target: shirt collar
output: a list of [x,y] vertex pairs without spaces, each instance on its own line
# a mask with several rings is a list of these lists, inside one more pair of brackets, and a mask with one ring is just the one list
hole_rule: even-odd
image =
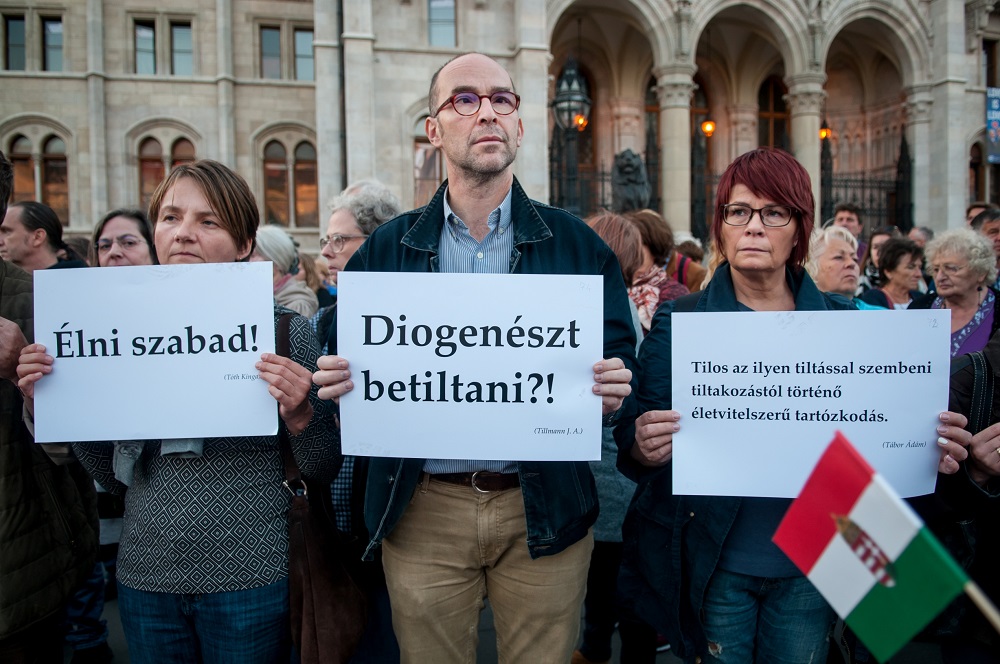
[[[513,187],[510,188],[498,207],[493,210],[489,215],[488,220],[488,226],[492,232],[498,228],[508,229],[512,220],[512,216],[511,212]],[[458,228],[467,232],[468,228],[464,221],[454,212],[449,203],[447,188],[443,195],[444,216],[446,224],[455,224]]]

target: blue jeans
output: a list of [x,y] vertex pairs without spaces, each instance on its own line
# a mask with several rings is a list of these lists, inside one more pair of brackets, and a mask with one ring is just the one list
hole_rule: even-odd
[[754,662],[766,662],[770,664],[821,664],[826,662],[830,634],[836,617],[821,595],[805,577],[775,578],[757,577],[716,569],[708,586],[702,611],[705,634],[708,642],[708,658],[704,661],[725,664],[750,664]]
[[105,601],[105,570],[103,564],[98,561],[85,581],[68,600],[64,625],[65,641],[76,650],[92,648],[99,646],[107,641],[108,633],[106,621],[102,617]]
[[284,579],[268,585],[247,590],[200,594],[179,594],[141,591],[119,584],[119,607],[131,663],[138,664],[165,662],[217,664],[270,663],[290,661],[291,645],[289,627],[288,580]]

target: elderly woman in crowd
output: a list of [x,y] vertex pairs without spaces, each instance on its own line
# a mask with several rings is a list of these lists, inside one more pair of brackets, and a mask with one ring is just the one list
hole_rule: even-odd
[[[334,284],[338,274],[373,230],[401,213],[401,203],[383,183],[372,180],[363,180],[350,186],[333,199],[326,235],[321,238],[322,256],[326,259]],[[363,585],[368,599],[368,625],[352,662],[399,662],[399,648],[391,623],[391,609],[380,557],[382,551],[377,551],[375,561],[361,563]],[[332,484],[332,498],[338,529],[354,536],[356,542],[367,542],[369,534],[364,521],[363,509],[368,468],[368,457],[344,456],[342,468]],[[320,310],[310,321],[325,352],[333,327],[336,305],[336,297],[333,304]],[[361,551],[353,552],[360,558]]]
[[[118,571],[120,612],[132,662],[289,662],[290,653],[287,513],[291,498],[285,487],[278,435],[250,437],[141,441],[138,458],[115,454],[121,447],[109,442],[73,443],[74,452],[103,487],[126,498]],[[219,162],[204,160],[175,167],[154,193],[150,206],[157,255],[165,265],[239,262],[250,258],[259,217],[256,201],[243,178]],[[295,315],[289,330],[290,358],[265,352],[255,366],[276,401],[281,426],[301,472],[314,477],[331,478],[339,466],[339,438],[325,403],[319,400],[310,380],[320,351],[306,320]],[[33,386],[57,366],[44,347],[34,343],[22,351],[18,368],[19,384],[29,416],[33,411]],[[283,310],[274,306],[275,328]],[[205,526],[223,523],[223,529]]]
[[656,310],[663,302],[673,300],[688,293],[688,288],[678,280],[668,275],[664,266],[674,251],[673,242],[673,234],[665,220],[658,214],[650,210],[641,210],[628,213],[627,218],[631,220],[639,231],[642,239],[642,262],[630,280],[626,280],[626,284],[631,284],[629,294],[637,309],[643,332],[648,332],[652,318]]
[[94,228],[90,250],[90,265],[102,267],[133,265],[154,265],[158,263],[153,241],[152,225],[145,213],[137,209],[124,208],[113,210],[106,214]]
[[877,287],[869,289],[861,296],[861,300],[869,304],[896,310],[906,309],[914,299],[920,297],[919,284],[922,278],[923,252],[913,241],[900,237],[894,237],[883,243],[878,253],[879,283]]
[[275,302],[308,318],[315,314],[318,308],[317,294],[308,287],[306,283],[296,278],[300,270],[298,252],[292,239],[282,228],[272,225],[262,227],[257,231],[255,247],[249,261],[271,261],[273,266],[273,285]]
[[926,249],[930,272],[936,281],[937,293],[921,296],[910,305],[910,309],[949,309],[951,313],[951,357],[983,349],[1000,325],[1000,318],[995,310],[998,292],[991,287],[997,276],[996,260],[990,240],[969,229],[955,229],[943,232],[929,243]]
[[806,269],[818,288],[823,292],[844,297],[859,309],[884,309],[884,307],[869,304],[855,297],[858,288],[860,273],[857,257],[857,239],[845,227],[831,226],[824,229],[815,229],[810,239],[810,245]]
[[[634,422],[623,421],[616,430],[620,469],[639,482],[623,530],[625,549],[618,596],[626,598],[634,614],[642,616],[667,637],[679,657],[690,662],[700,657],[703,662],[825,662],[834,615],[824,599],[770,539],[791,501],[787,499],[673,495],[671,463],[673,436],[680,428],[681,414],[671,409],[671,323],[673,311],[716,312],[833,310],[850,308],[821,293],[803,269],[815,207],[808,173],[792,156],[781,150],[758,148],[738,157],[722,175],[712,227],[717,251],[725,258],[705,290],[661,307],[654,318],[652,328],[640,347],[637,397],[641,414]],[[962,429],[967,419],[952,412],[941,415],[942,470],[955,473],[970,436]]]

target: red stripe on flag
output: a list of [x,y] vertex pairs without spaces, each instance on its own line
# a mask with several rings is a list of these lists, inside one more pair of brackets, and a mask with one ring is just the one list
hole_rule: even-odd
[[833,537],[838,536],[835,515],[847,516],[869,483],[875,471],[840,432],[838,431],[805,484],[798,498],[792,504],[775,534],[773,540],[804,573],[808,574]]

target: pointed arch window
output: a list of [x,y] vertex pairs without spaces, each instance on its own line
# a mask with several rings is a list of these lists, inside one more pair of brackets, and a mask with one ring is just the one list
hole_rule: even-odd
[[13,166],[14,176],[14,182],[11,203],[36,200],[35,184],[35,169],[31,154],[32,148],[30,140],[22,135],[18,135],[12,140],[8,154]]
[[787,150],[789,146],[789,128],[790,115],[783,97],[787,93],[787,89],[779,76],[769,76],[759,88],[758,99],[758,130],[759,134],[758,143],[761,146],[775,147]]
[[156,138],[147,138],[140,144],[139,155],[139,195],[142,209],[147,209],[155,189],[165,177],[165,167],[162,146]]
[[64,226],[69,224],[69,218],[68,166],[65,141],[57,136],[52,136],[45,141],[44,145],[42,171],[42,202],[52,208]]
[[180,138],[174,142],[171,151],[171,167],[185,163],[189,163],[196,160],[196,153],[195,148],[192,142],[185,138]]
[[288,226],[288,173],[286,151],[283,145],[277,141],[271,141],[264,148],[265,222],[278,224]]
[[308,142],[303,141],[295,148],[294,181],[295,225],[299,227],[319,227],[317,154],[314,146]]

